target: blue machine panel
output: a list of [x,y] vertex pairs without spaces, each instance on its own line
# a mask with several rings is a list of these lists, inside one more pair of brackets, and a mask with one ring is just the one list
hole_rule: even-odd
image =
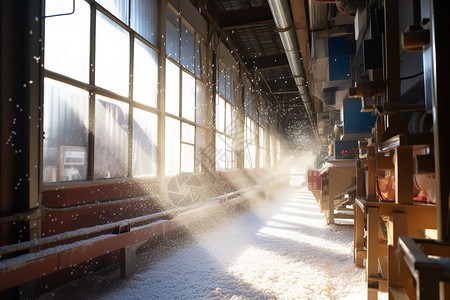
[[360,98],[346,98],[343,102],[343,109],[342,107],[343,118],[342,118],[344,129],[344,136],[350,134],[371,133],[372,128],[374,125],[376,120],[376,116],[373,116],[371,112],[360,112],[362,105]]
[[348,36],[333,37],[328,39],[329,70],[329,81],[338,80],[344,80],[351,79],[351,68],[350,61],[355,52],[355,43],[353,35],[346,35]]

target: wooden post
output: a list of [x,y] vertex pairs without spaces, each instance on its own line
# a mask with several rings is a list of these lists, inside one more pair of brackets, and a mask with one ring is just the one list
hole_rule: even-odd
[[413,204],[413,165],[412,146],[401,146],[396,148],[395,149],[395,165],[394,163],[395,171],[395,202],[405,204]]
[[359,205],[355,203],[354,208],[354,262],[358,267],[363,267],[364,251],[364,214],[363,209]]
[[376,207],[369,207],[367,210],[367,263],[366,267],[367,277],[367,283],[368,291],[367,289],[368,300],[374,300],[378,299],[378,291],[379,287],[378,276],[378,237],[379,209]]
[[[397,288],[399,287],[406,286],[408,278],[404,275],[408,273],[405,264],[400,264],[396,253],[398,246],[398,237],[407,235],[407,215],[404,213],[394,213],[389,217],[388,224],[388,279],[389,287],[393,287]],[[391,298],[393,296],[389,290],[390,296]]]
[[124,248],[120,249],[120,277],[127,280],[131,278],[131,277],[134,273],[136,268],[136,246],[132,245]]
[[370,200],[375,200],[377,199],[376,194],[376,152],[375,145],[370,145],[367,150],[368,170],[368,180],[367,199]]

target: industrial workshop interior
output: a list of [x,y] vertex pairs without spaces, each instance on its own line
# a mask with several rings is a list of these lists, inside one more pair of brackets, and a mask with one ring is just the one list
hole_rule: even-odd
[[[122,282],[134,277],[141,253],[178,238],[199,222],[214,228],[214,215],[246,210],[269,199],[281,189],[304,190],[311,198],[327,228],[346,228],[351,231],[351,267],[362,271],[366,299],[377,299],[381,294],[390,299],[450,299],[450,222],[449,217],[450,169],[448,148],[450,109],[445,90],[450,71],[449,15],[450,1],[439,0],[1,0],[0,299],[32,299],[91,274],[116,266]],[[292,171],[303,153],[311,153],[314,162],[304,171]],[[300,290],[297,296],[260,299],[306,299]],[[290,184],[294,177],[303,181],[298,185]]]

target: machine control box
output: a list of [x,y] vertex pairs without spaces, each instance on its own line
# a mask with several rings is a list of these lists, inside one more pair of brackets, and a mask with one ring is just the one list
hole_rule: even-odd
[[354,159],[358,157],[358,141],[332,141],[330,145],[329,146],[329,157],[332,159]]

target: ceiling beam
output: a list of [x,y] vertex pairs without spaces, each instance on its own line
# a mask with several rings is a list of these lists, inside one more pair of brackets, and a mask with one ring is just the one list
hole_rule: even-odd
[[270,10],[269,6],[262,6],[258,7],[248,8],[242,9],[223,12],[218,14],[218,23],[221,28],[225,30],[229,30],[243,28],[262,26],[272,25],[274,23],[272,14]]
[[297,88],[294,81],[293,80],[286,83],[285,84],[285,80],[279,80],[276,82],[272,81],[268,81],[268,86],[269,84],[272,91],[273,92],[278,92],[282,94],[286,93],[287,92],[292,92],[296,90],[297,89],[297,94],[299,93]]
[[299,94],[299,91],[297,90],[296,91],[292,91],[276,92],[271,93],[275,95],[284,94]]
[[283,54],[273,55],[253,58],[251,59],[245,59],[244,61],[247,67],[250,68],[257,68],[262,71],[267,70],[286,67],[288,66],[288,61],[286,56],[283,52]]
[[[305,4],[305,0],[290,0],[291,10],[293,16],[295,29],[301,53],[302,60],[303,66],[305,70],[307,82],[312,86],[314,78],[311,72],[309,67],[311,59],[311,50],[309,38],[309,30],[307,21],[307,17]],[[313,99],[311,89],[310,91],[311,99]],[[315,106],[314,109],[318,109]]]

